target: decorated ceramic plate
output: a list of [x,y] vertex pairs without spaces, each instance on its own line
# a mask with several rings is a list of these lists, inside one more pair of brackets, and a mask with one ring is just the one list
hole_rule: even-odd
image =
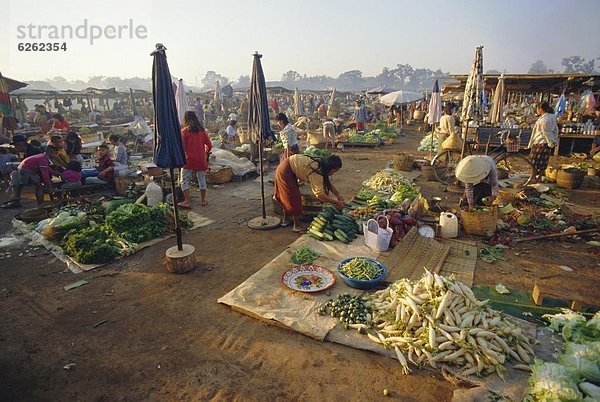
[[318,265],[304,264],[306,265],[299,265],[289,269],[283,274],[282,279],[283,284],[289,288],[296,291],[307,293],[317,292],[331,287],[335,282],[335,275],[328,269]]

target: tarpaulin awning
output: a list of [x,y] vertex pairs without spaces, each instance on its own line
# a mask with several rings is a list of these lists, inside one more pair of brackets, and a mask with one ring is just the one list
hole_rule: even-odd
[[395,91],[394,90],[384,85],[382,85],[371,89],[366,92],[368,94],[386,94],[390,93]]

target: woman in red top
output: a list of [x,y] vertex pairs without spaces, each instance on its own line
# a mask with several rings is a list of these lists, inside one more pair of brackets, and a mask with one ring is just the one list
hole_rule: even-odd
[[52,129],[55,130],[62,132],[67,133],[71,131],[70,125],[68,121],[66,121],[62,115],[57,113],[52,116],[53,118],[53,124]]
[[205,173],[208,168],[208,161],[207,154],[212,150],[212,144],[206,132],[200,123],[194,111],[186,111],[183,120],[182,138],[187,162],[181,170],[181,188],[184,194],[184,201],[178,204],[180,206],[184,208],[190,208],[190,180],[194,172],[197,176],[201,197],[201,205],[206,207],[206,191],[207,187]]

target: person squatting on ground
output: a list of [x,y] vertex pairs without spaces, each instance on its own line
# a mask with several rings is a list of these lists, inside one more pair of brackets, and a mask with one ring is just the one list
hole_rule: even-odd
[[490,156],[482,155],[473,155],[466,157],[457,164],[456,171],[456,176],[465,186],[465,198],[468,204],[468,209],[472,210],[475,205],[491,205],[498,195],[499,190],[497,169],[494,161]]

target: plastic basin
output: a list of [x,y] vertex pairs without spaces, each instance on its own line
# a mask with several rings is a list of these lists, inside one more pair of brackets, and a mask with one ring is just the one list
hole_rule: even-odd
[[[369,257],[363,257],[359,256],[345,259],[339,263],[337,269],[339,274],[345,283],[349,286],[353,288],[365,290],[370,289],[375,287],[386,277],[387,273],[387,268],[380,262],[376,260]],[[372,280],[360,280],[351,278],[342,273],[341,268],[344,264],[355,258],[363,258],[372,262],[380,266],[383,270],[382,274],[378,277]]]

